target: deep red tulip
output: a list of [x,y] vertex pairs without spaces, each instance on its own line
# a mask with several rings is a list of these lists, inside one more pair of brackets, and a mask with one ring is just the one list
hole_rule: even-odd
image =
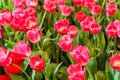
[[70,25],[68,20],[61,20],[57,21],[54,25],[54,29],[55,27],[56,32],[61,33],[59,34],[63,35],[67,34],[69,26]]
[[35,28],[32,29],[27,31],[27,37],[32,43],[36,43],[40,41],[41,33],[41,31],[39,29]]
[[117,6],[114,4],[110,4],[110,3],[106,5],[106,10],[105,10],[107,15],[110,16],[114,15],[117,11]]
[[68,74],[69,80],[85,80],[85,68],[84,70],[80,64],[76,64],[76,65],[71,64],[68,68],[67,70]]
[[11,62],[12,61],[11,57],[9,53],[5,48],[1,47],[0,48],[0,66],[8,66]]
[[60,39],[58,43],[58,45],[62,50],[66,52],[72,49],[73,41],[73,39],[68,35],[63,35]]
[[21,68],[22,68],[22,64],[20,63],[14,65],[18,65],[17,66],[15,66],[11,64],[5,67],[5,72],[8,74],[20,74],[21,70],[17,67],[18,66]]
[[18,42],[14,47],[11,52],[11,54],[15,56],[20,58],[21,59],[25,59],[29,57],[31,53],[30,45],[26,42],[21,40],[21,41]]
[[10,77],[4,74],[5,75],[0,75],[0,80],[12,80]]
[[107,25],[106,30],[107,35],[111,38],[113,38],[117,36],[117,27],[114,22],[111,22],[111,23]]
[[76,6],[81,6],[79,5],[83,6],[85,3],[85,1],[84,0],[73,0],[73,4]]
[[88,47],[79,45],[77,46],[75,46],[70,52],[71,57],[72,56],[75,61],[83,66],[85,66],[89,61],[90,57],[90,53]]
[[83,21],[86,17],[86,14],[85,13],[80,11],[81,12],[77,12],[76,15],[76,17],[78,21],[79,22]]
[[110,63],[111,67],[120,72],[120,55],[118,54],[114,54],[110,59]]
[[41,71],[44,70],[45,66],[44,60],[41,58],[37,56],[33,56],[35,57],[31,57],[30,60],[29,64],[31,68],[37,71]]

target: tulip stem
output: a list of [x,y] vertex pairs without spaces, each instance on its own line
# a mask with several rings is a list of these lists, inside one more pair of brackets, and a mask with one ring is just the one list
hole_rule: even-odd
[[86,65],[86,69],[92,80],[94,80],[94,78],[88,67]]
[[45,18],[47,11],[45,11],[43,15],[41,23],[39,27],[41,29]]
[[12,64],[12,65],[18,68],[25,74],[28,79],[28,80],[32,80],[31,79],[27,73],[20,67],[17,65],[13,63]]

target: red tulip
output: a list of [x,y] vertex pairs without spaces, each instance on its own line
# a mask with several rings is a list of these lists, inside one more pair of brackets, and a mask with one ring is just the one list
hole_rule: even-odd
[[72,10],[72,6],[70,6],[62,5],[61,7],[60,5],[60,10],[62,14],[62,15],[67,16],[69,16],[71,14]]
[[102,8],[100,5],[93,4],[95,5],[92,5],[91,11],[93,15],[97,15],[101,12]]
[[20,58],[21,60],[24,59],[28,58],[30,56],[31,52],[30,46],[27,42],[21,41],[19,41],[16,45],[16,47],[15,45],[11,52],[11,54],[15,56]]
[[73,39],[68,35],[63,35],[60,39],[58,43],[58,45],[62,50],[66,52],[70,50],[71,50],[73,42]]
[[67,70],[68,74],[69,80],[85,80],[85,68],[84,70],[80,64],[76,64],[76,65],[71,64],[68,68]]
[[38,22],[36,18],[37,17],[27,17],[25,22],[25,26],[27,27],[24,27],[28,30],[35,28],[39,27],[38,26]]
[[[11,64],[5,67],[5,72],[8,74],[20,74],[21,70],[17,67]],[[14,64],[20,67],[21,68],[22,68],[22,64],[21,63],[17,64]]]
[[0,39],[2,39],[3,35],[3,31],[1,25],[0,27]]
[[29,7],[31,7],[35,8],[38,4],[38,0],[26,0],[26,5]]
[[30,16],[35,17],[36,15],[36,10],[35,12],[34,8],[30,7],[28,9],[27,7],[24,11],[25,14],[28,18]]
[[65,0],[57,0],[57,2],[58,6],[65,5]]
[[109,24],[108,25],[106,28],[106,32],[109,37],[112,38],[116,37],[117,33],[117,26],[113,23],[115,22],[112,22]]
[[57,21],[54,25],[54,29],[55,27],[56,32],[61,33],[59,34],[63,35],[67,34],[69,26],[70,25],[68,20],[61,20]]
[[23,7],[25,5],[25,1],[27,0],[12,0],[13,3],[15,7]]
[[0,15],[0,25],[11,25],[12,21],[12,16],[11,12],[7,10],[3,10],[1,14]]
[[105,10],[107,15],[110,16],[114,15],[117,11],[117,6],[114,4],[110,4],[110,3],[106,5],[106,10]]
[[12,80],[10,77],[4,74],[5,75],[0,75],[0,80]]
[[90,57],[90,53],[87,47],[85,46],[77,45],[79,46],[75,46],[70,52],[70,54],[76,62],[84,66],[89,62]]
[[11,57],[9,53],[5,48],[1,47],[0,48],[0,66],[8,66],[11,62],[12,61]]
[[101,28],[99,24],[95,22],[91,24],[90,29],[91,33],[94,34],[98,34],[99,33]]
[[80,6],[80,5],[84,6],[85,2],[84,0],[73,0],[73,4],[76,6]]
[[56,5],[54,1],[44,0],[44,9],[50,13],[54,13],[56,10]]
[[84,32],[88,32],[90,29],[91,24],[96,21],[94,19],[94,18],[90,16],[88,16],[80,23],[81,25],[81,27]]
[[27,37],[32,43],[36,43],[40,41],[41,31],[39,29],[35,28],[32,29],[27,31]]
[[76,27],[76,26],[73,25],[69,27],[68,30],[67,34],[70,35],[71,38],[73,38],[77,35],[78,31]]
[[33,56],[35,57],[31,57],[30,60],[29,64],[31,68],[37,71],[41,71],[44,70],[45,66],[44,60],[41,58],[37,56]]
[[120,72],[120,55],[118,54],[114,54],[110,59],[110,63],[111,67]]
[[76,17],[78,21],[79,22],[83,21],[86,17],[85,13],[80,11],[81,12],[77,12],[76,15]]

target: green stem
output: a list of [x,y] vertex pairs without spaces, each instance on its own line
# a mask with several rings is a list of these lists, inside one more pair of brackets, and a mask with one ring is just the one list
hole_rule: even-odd
[[47,13],[47,11],[45,11],[43,15],[41,23],[39,27],[41,30],[45,17]]
[[35,75],[35,70],[33,70],[32,73],[32,80],[36,80],[34,79]]
[[94,80],[94,78],[88,67],[86,65],[86,69],[92,80]]
[[18,68],[25,74],[28,79],[28,80],[32,80],[31,79],[27,73],[20,67],[17,65],[13,63],[12,64],[12,65]]
[[66,54],[68,58],[72,64],[76,64],[75,63],[73,59],[70,55],[70,53],[66,53]]

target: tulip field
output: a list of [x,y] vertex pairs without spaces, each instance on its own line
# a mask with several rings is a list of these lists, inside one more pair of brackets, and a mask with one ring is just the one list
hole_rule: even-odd
[[0,0],[0,80],[120,80],[120,0]]

